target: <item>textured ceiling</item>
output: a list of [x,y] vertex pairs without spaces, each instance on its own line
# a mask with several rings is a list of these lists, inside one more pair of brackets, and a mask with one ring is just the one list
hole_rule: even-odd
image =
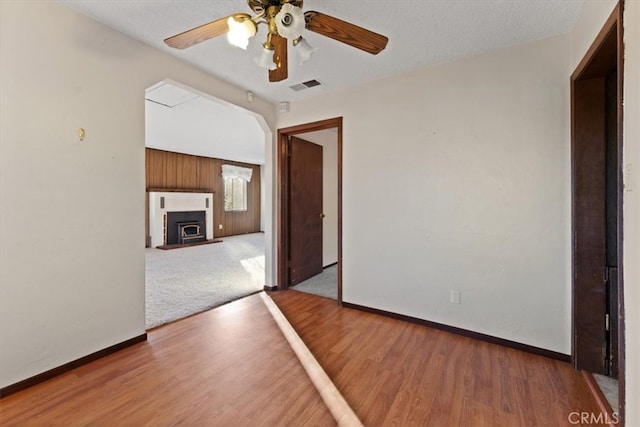
[[[304,11],[317,10],[385,35],[389,37],[388,47],[376,57],[315,33],[305,32],[305,39],[319,49],[309,61],[300,67],[290,46],[289,78],[279,83],[269,83],[266,71],[257,67],[253,61],[265,36],[264,25],[251,41],[247,52],[230,46],[225,37],[218,37],[184,50],[169,49],[162,41],[166,38],[194,27],[237,12],[250,12],[245,0],[58,0],[66,5],[124,33],[185,60],[223,79],[273,102],[288,101],[311,97],[366,82],[408,72],[428,66],[569,32],[579,15],[584,0],[334,0],[304,0]],[[317,79],[323,85],[297,92],[288,87],[312,79]]]

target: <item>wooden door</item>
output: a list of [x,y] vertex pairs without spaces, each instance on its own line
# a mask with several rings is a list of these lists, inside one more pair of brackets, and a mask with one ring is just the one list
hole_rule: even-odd
[[322,185],[323,159],[322,146],[292,136],[289,142],[289,249],[289,285],[295,285],[322,272],[322,267],[323,191]]
[[575,81],[574,90],[574,118],[573,175],[573,259],[574,301],[574,363],[577,368],[600,374],[606,374],[605,360],[607,355],[606,324],[607,301],[606,296],[606,168],[605,81],[601,78]]

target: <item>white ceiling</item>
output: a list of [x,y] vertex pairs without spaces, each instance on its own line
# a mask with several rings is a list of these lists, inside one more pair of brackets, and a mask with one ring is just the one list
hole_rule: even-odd
[[[237,12],[251,13],[245,0],[57,0],[68,6],[124,33],[185,60],[221,78],[273,102],[297,100],[445,62],[568,32],[573,28],[584,0],[305,0],[304,11],[317,10],[390,37],[388,45],[383,52],[375,56],[309,31],[303,36],[318,49],[310,61],[300,66],[290,46],[289,78],[283,82],[269,83],[266,71],[257,67],[252,60],[259,52],[265,36],[264,26],[260,26],[258,34],[251,42],[247,52],[229,45],[225,37],[218,37],[184,50],[171,49],[162,42],[166,38],[194,27]],[[324,85],[297,92],[288,87],[312,79],[318,79]]]
[[145,146],[170,151],[215,158],[238,161],[255,164],[264,164],[265,154],[265,135],[255,116],[239,107],[233,106],[209,96],[197,93],[173,82],[161,82],[146,90],[145,98]]

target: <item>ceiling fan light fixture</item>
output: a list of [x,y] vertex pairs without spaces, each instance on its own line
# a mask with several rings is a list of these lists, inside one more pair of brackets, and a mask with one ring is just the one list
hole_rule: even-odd
[[300,36],[300,37],[294,40],[293,44],[298,55],[300,59],[299,64],[301,65],[308,61],[313,54],[319,49],[316,47],[312,47],[304,38]]
[[255,36],[257,29],[256,24],[251,20],[249,15],[245,14],[237,14],[229,17],[227,21],[229,29],[227,36],[228,41],[232,45],[246,50],[251,37]]
[[278,34],[282,37],[292,40],[294,40],[300,37],[305,28],[305,18],[301,8],[288,3],[284,3],[279,12],[275,15],[275,21]]
[[293,43],[293,49],[297,51],[300,65],[307,61],[317,49],[309,45],[301,36],[308,31],[330,38],[373,55],[379,54],[386,48],[388,41],[387,37],[338,18],[316,11],[302,11],[303,0],[246,0],[250,9],[256,14],[238,13],[218,19],[164,39],[165,44],[175,49],[184,49],[213,38],[226,34],[230,43],[246,50],[250,39],[256,35],[258,26],[264,23],[267,27],[267,41],[262,45],[263,50],[254,60],[259,66],[270,70],[268,77],[270,82],[279,82],[288,78],[288,50],[289,42]]
[[274,51],[273,46],[269,45],[268,43],[264,43],[262,51],[260,55],[254,58],[255,63],[260,67],[270,70],[274,70],[278,67],[273,60]]

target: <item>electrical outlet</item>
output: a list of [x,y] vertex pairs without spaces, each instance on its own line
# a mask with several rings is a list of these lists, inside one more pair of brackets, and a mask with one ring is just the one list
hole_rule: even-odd
[[450,303],[453,304],[461,304],[461,292],[457,290],[451,290],[450,293]]
[[219,230],[220,230],[224,229],[223,228],[222,224],[219,224],[219,228],[218,226]]

